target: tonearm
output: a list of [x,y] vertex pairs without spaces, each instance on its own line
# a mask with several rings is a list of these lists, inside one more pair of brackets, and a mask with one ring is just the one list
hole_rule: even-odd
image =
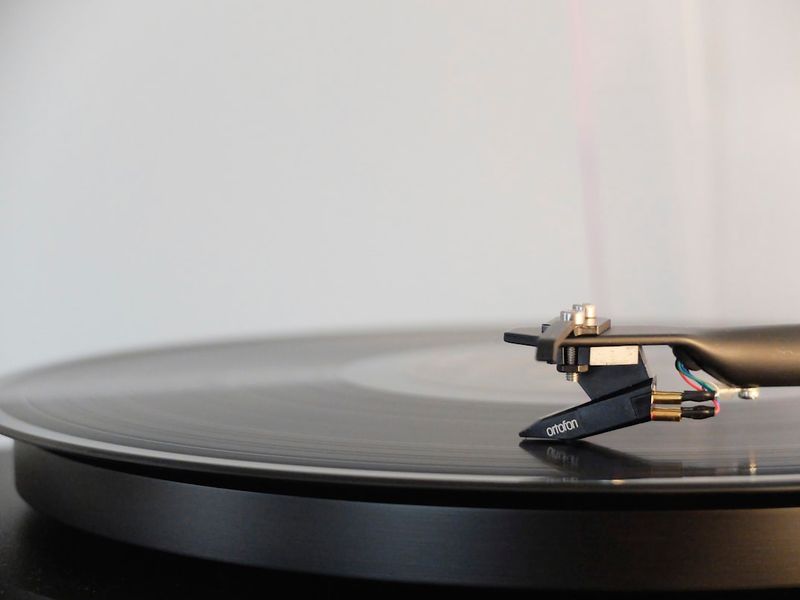
[[[713,418],[719,411],[719,397],[722,392],[733,392],[744,398],[756,398],[760,387],[800,386],[800,325],[783,325],[733,328],[613,327],[609,319],[597,316],[595,306],[591,304],[578,304],[536,329],[522,329],[506,332],[504,338],[507,342],[536,347],[536,359],[553,365],[571,381],[576,381],[588,396],[590,401],[541,418],[519,434],[524,438],[577,439],[649,421],[674,421]],[[643,346],[668,345],[675,355],[678,372],[692,389],[685,391],[658,391],[646,365]],[[695,371],[704,371],[717,380],[721,385],[711,383],[696,375]]]

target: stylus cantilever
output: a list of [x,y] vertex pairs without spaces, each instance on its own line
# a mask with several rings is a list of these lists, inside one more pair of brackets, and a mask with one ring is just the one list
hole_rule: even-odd
[[609,319],[598,317],[593,304],[576,305],[569,311],[562,311],[560,316],[536,329],[523,329],[506,332],[504,338],[508,342],[536,347],[536,359],[553,365],[570,380],[577,382],[590,398],[588,402],[544,417],[520,433],[523,438],[577,439],[648,421],[679,421],[684,418],[703,419],[715,416],[717,408],[702,402],[716,402],[716,392],[710,388],[681,392],[655,390],[654,379],[648,374],[642,346],[663,345],[671,347],[681,367],[692,371],[703,370],[727,386],[738,389],[741,397],[754,398],[760,387],[800,385],[800,325],[788,325],[736,328],[692,329],[645,327],[612,327]]

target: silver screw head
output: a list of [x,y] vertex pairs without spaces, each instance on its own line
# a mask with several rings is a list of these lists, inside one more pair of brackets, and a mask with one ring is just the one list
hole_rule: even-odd
[[754,400],[758,399],[760,391],[758,387],[753,387],[749,388],[744,388],[738,392],[738,397],[742,399],[750,400]]
[[572,311],[568,311],[564,310],[566,311],[561,311],[560,316],[561,320],[566,322],[567,321],[571,321],[572,319]]

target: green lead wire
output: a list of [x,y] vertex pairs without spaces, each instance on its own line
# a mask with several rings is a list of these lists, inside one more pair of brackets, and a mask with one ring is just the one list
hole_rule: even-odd
[[716,392],[716,389],[708,383],[691,373],[689,369],[680,361],[676,359],[675,365],[676,369],[682,373],[702,387],[705,391],[712,392]]

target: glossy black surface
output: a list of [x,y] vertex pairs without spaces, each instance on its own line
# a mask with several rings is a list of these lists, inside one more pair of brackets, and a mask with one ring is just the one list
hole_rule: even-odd
[[[117,355],[50,367],[6,379],[0,387],[0,431],[45,447],[91,456],[213,472],[282,479],[476,490],[615,490],[795,489],[800,483],[800,405],[794,388],[765,390],[760,401],[727,400],[719,417],[707,421],[645,424],[592,438],[597,446],[637,458],[612,464],[575,456],[559,461],[545,460],[521,447],[516,432],[536,418],[581,400],[583,392],[522,350],[502,342],[502,329],[459,333],[430,332],[255,341],[191,346]],[[658,374],[661,388],[679,387],[668,357],[650,356],[651,372]],[[555,449],[549,454],[570,457],[570,449]]]
[[[727,589],[795,585],[800,581],[800,567],[795,558],[800,529],[800,508],[779,504],[745,508],[734,505],[722,510],[665,497],[660,509],[633,497],[624,510],[596,495],[577,494],[568,504],[559,494],[550,501],[499,506],[450,506],[442,494],[434,504],[431,497],[406,496],[404,501],[290,495],[284,491],[256,490],[165,478],[162,473],[125,472],[110,465],[88,463],[21,443],[15,449],[16,483],[21,495],[34,507],[60,521],[109,538],[178,554],[273,569],[389,581],[567,590],[650,590]],[[664,556],[669,556],[669,570],[664,569]]]
[[[31,600],[38,599],[67,600],[124,600],[194,598],[248,598],[273,596],[277,590],[290,589],[295,596],[310,595],[316,598],[338,598],[359,597],[363,594],[379,594],[383,597],[405,597],[409,594],[430,593],[440,597],[447,592],[459,597],[475,597],[478,593],[467,589],[380,583],[371,581],[319,576],[245,567],[176,555],[112,541],[68,527],[38,513],[27,506],[15,491],[11,448],[0,448],[0,598]],[[505,592],[504,597],[522,597],[522,593]]]

